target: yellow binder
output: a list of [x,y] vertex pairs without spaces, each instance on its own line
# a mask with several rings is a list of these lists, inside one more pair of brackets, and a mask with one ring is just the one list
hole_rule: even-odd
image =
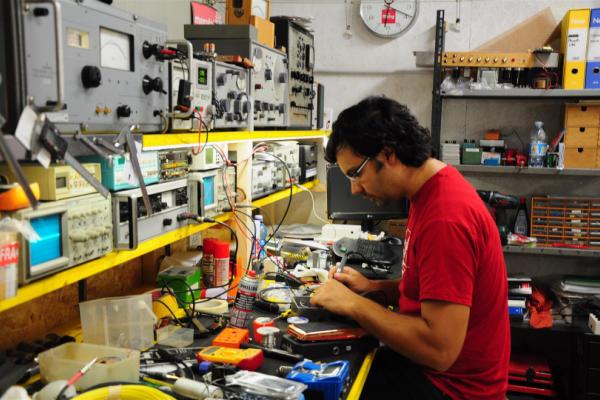
[[574,9],[567,12],[562,22],[561,32],[562,36],[561,41],[562,52],[564,56],[563,71],[563,85],[564,89],[585,89],[585,83],[586,54],[587,48],[589,27],[590,15],[590,9]]

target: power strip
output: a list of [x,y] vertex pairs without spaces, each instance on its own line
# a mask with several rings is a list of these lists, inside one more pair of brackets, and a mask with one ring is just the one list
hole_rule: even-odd
[[328,224],[323,226],[322,230],[322,234],[319,239],[322,241],[336,241],[342,238],[346,237],[354,239],[359,239],[361,232],[361,225],[332,224]]
[[600,319],[595,314],[591,313],[590,312],[588,319],[588,326],[594,335],[600,335]]

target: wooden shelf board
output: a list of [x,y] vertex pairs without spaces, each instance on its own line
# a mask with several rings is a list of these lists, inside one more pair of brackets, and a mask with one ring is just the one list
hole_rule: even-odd
[[[329,131],[321,130],[293,130],[285,131],[242,131],[212,132],[208,133],[208,139],[207,143],[229,143],[255,141],[289,140],[298,139],[322,138],[329,135]],[[166,133],[164,134],[147,134],[143,135],[143,146],[144,150],[155,150],[166,149],[185,148],[202,145],[207,141],[207,133]]]

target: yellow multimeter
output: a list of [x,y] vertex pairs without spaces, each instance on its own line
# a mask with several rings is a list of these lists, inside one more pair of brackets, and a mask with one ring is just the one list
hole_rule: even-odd
[[209,346],[196,353],[196,358],[199,362],[204,361],[219,363],[231,364],[243,369],[253,371],[259,368],[263,363],[264,359],[264,355],[261,349],[248,348],[248,349],[231,348],[218,346]]

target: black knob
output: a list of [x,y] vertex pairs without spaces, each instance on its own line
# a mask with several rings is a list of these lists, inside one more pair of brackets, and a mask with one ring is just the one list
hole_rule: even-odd
[[280,73],[279,76],[279,83],[286,83],[287,81],[287,73]]
[[241,113],[241,101],[239,100],[235,100],[233,109],[234,113]]
[[273,74],[271,69],[266,69],[265,72],[265,80],[268,81],[272,80],[273,78]]
[[234,91],[230,91],[229,93],[228,91],[227,97],[230,99],[235,99],[236,97],[236,93]]
[[242,112],[247,114],[248,112],[249,114],[249,103],[248,101],[244,101],[242,104]]
[[280,103],[278,107],[279,114],[283,114],[285,110],[285,105],[284,103]]
[[167,218],[163,219],[163,226],[171,226],[173,222],[171,218]]
[[261,101],[257,100],[255,100],[254,105],[254,111],[260,111],[262,110],[261,103],[262,105]]
[[164,47],[157,44],[152,44],[147,41],[143,42],[142,50],[144,58],[147,59],[154,55],[157,59],[160,55],[160,54]]
[[33,9],[33,15],[36,17],[40,17],[47,16],[49,15],[49,11],[47,8],[37,7]]
[[163,210],[168,208],[168,204],[165,202],[161,202],[160,204],[160,208]]
[[81,78],[84,88],[94,88],[100,86],[102,80],[101,73],[99,68],[95,66],[85,66],[81,72]]
[[221,74],[217,77],[216,81],[218,86],[224,86],[227,80],[227,75],[225,74]]
[[131,110],[129,106],[127,105],[120,105],[122,106],[118,106],[116,110],[117,116],[120,118],[126,118],[130,117],[131,113]]
[[230,101],[226,100],[220,100],[220,106],[222,110],[222,111],[227,112],[231,111],[230,110]]
[[163,87],[163,82],[161,78],[160,77],[154,78],[154,79],[147,75],[145,75],[143,79],[143,83],[142,84],[144,93],[147,95],[153,91],[156,91],[160,93],[167,94]]
[[226,118],[226,120],[230,122],[234,120],[234,116],[233,113],[227,113]]

